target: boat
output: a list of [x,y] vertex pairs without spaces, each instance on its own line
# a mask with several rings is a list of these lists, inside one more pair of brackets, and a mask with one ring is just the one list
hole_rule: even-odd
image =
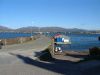
[[55,35],[54,39],[54,43],[59,44],[71,44],[70,38],[67,36],[59,34],[58,34],[56,35]]
[[54,44],[53,46],[54,48],[53,47],[54,51],[53,49],[54,53],[53,51],[54,55],[56,51],[56,54],[58,52],[62,53],[63,52],[62,47],[62,45],[69,44],[71,44],[70,38],[67,36],[60,34],[56,34],[54,37]]

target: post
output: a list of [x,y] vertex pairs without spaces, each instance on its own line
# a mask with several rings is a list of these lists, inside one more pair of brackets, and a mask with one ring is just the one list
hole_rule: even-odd
[[54,48],[55,50],[54,39],[52,39],[52,40],[52,51],[53,55],[55,55]]
[[20,43],[23,43],[23,39],[24,38],[20,37]]
[[5,38],[4,43],[5,46],[7,44],[7,40]]
[[31,36],[31,40],[33,40],[33,36]]

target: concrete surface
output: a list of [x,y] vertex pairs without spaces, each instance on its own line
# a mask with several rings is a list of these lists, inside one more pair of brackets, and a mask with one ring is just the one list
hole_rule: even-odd
[[[94,62],[90,62],[89,61],[87,65],[86,63],[88,62],[83,63],[76,64],[70,61],[61,59],[56,59],[53,61],[44,62],[44,61],[35,60],[36,58],[35,56],[36,52],[39,52],[43,50],[47,47],[48,47],[50,43],[50,39],[44,36],[41,36],[40,38],[34,41],[28,42],[23,44],[7,46],[0,50],[0,75],[100,75],[100,66],[98,63]],[[94,64],[98,64],[98,65],[92,67],[90,66],[89,68],[89,63],[90,64],[92,65]],[[96,61],[99,62],[100,64],[100,61]],[[88,68],[86,68],[87,66]]]

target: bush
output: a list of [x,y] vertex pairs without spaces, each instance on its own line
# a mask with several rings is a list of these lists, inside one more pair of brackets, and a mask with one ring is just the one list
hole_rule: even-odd
[[98,38],[99,42],[100,40],[100,35]]
[[49,50],[50,49],[47,49],[41,52],[44,54],[40,56],[39,59],[43,61],[48,61],[53,59],[51,54]]
[[100,48],[98,47],[92,47],[94,48],[90,48],[89,51],[90,55],[96,56],[100,55]]

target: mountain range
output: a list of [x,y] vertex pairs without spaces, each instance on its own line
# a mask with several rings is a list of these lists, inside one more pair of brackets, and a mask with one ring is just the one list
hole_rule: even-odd
[[12,31],[13,29],[3,26],[0,25],[0,31]]
[[100,30],[90,30],[92,31],[83,29],[74,28],[70,29],[69,28],[65,29],[67,28],[57,27],[31,27],[33,26],[24,27],[16,29],[12,29],[4,26],[0,26],[0,32],[40,32],[38,31],[43,32],[100,32]]

